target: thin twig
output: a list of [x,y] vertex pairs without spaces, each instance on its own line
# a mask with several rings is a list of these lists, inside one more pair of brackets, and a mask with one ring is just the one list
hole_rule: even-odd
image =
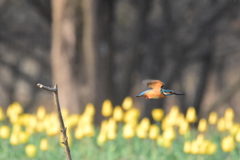
[[70,152],[70,149],[68,143],[68,138],[66,134],[66,132],[67,128],[65,127],[61,112],[61,111],[58,95],[58,88],[57,84],[52,88],[53,87],[49,87],[39,83],[36,85],[40,88],[54,93],[54,98],[56,107],[58,114],[59,121],[61,126],[61,130],[63,138],[62,144],[64,145],[66,157],[67,157],[67,160],[72,160]]

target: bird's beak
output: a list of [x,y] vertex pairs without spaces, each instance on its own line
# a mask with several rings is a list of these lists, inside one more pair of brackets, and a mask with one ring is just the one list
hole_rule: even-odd
[[173,94],[178,95],[186,95],[183,93],[177,92],[173,92]]

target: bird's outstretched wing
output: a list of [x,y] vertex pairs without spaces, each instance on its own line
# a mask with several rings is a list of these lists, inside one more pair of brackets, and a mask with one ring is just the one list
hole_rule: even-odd
[[154,89],[159,89],[163,87],[164,85],[164,83],[158,80],[143,80],[143,82],[145,85],[146,83],[148,87]]

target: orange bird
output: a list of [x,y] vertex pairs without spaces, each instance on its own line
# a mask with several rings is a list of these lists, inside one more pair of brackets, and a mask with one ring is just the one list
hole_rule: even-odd
[[172,95],[184,95],[183,93],[172,91],[174,90],[163,89],[164,83],[158,80],[144,80],[143,82],[145,85],[146,83],[148,87],[152,89],[149,89],[139,94],[137,97],[145,97],[145,99],[158,99],[166,97]]

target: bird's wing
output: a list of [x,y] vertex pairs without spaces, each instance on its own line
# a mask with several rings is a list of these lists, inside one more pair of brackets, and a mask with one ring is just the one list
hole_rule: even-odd
[[143,82],[145,85],[146,83],[148,87],[154,89],[159,89],[163,87],[164,85],[164,83],[158,80],[143,80]]

